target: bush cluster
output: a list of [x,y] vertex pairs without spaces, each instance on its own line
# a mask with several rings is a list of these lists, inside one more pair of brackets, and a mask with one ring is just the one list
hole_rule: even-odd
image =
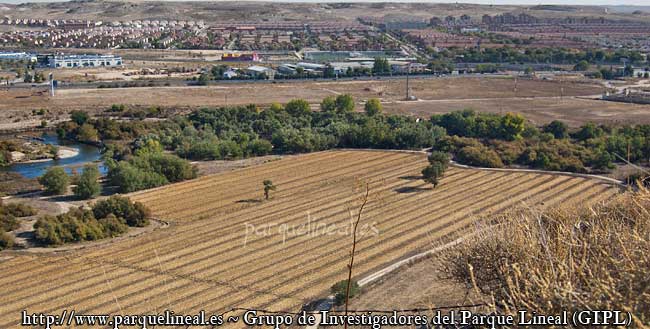
[[650,161],[650,125],[622,126],[618,127],[598,126],[592,123],[587,123],[572,133],[566,124],[555,120],[539,129],[521,122],[518,116],[483,114],[470,111],[463,111],[433,116],[432,122],[445,128],[450,135],[442,138],[434,145],[433,149],[452,153],[457,161],[470,165],[489,167],[501,167],[507,165],[518,165],[552,171],[585,172],[606,172],[614,167],[614,163],[620,161],[623,155],[627,156],[628,146],[630,151],[630,160],[637,163]]
[[13,246],[14,242],[13,236],[6,233],[7,232],[15,230],[20,227],[17,217],[26,217],[35,215],[37,212],[34,208],[28,205],[20,203],[3,204],[0,199],[0,250],[11,248]]
[[36,241],[47,246],[55,246],[68,243],[89,241],[118,236],[126,232],[129,226],[147,226],[149,213],[147,209],[140,203],[133,203],[127,198],[113,195],[111,198],[97,202],[91,209],[74,208],[63,214],[56,216],[43,216],[34,224]]
[[195,168],[189,164],[189,162],[171,154],[154,153],[135,156],[123,161],[117,161],[110,159],[106,161],[108,172],[107,178],[111,184],[118,187],[119,192],[126,193],[144,189],[151,188],[196,177],[197,173]]

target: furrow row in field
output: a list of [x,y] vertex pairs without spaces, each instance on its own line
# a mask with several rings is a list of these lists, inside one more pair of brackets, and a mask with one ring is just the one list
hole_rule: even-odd
[[[27,305],[30,303],[36,303],[44,301],[54,296],[65,296],[70,295],[77,291],[82,290],[86,288],[104,284],[107,277],[111,277],[117,275],[127,275],[133,272],[124,268],[114,266],[106,263],[103,268],[97,268],[90,264],[80,267],[69,266],[74,273],[78,273],[74,279],[68,282],[67,277],[62,277],[56,280],[39,280],[32,277],[25,279],[25,283],[12,287],[12,289],[3,294],[8,302],[2,308],[23,303],[19,305]],[[19,289],[24,285],[29,285],[33,289]],[[50,267],[50,272],[54,269]],[[78,283],[82,284],[80,286],[76,285]]]
[[[216,298],[220,297],[218,296],[214,297]],[[232,298],[232,296],[228,297],[231,298]]]
[[[364,253],[377,250],[376,248],[361,248],[358,255],[359,263],[357,269],[358,273],[362,273],[370,271],[377,264],[383,264],[383,261],[377,261],[378,257],[394,261],[396,256],[391,254],[399,253],[399,250],[417,250],[431,242],[426,239],[421,239],[415,238],[413,239],[401,239],[404,240],[395,246],[391,240],[391,246],[387,247],[383,250],[373,253],[369,256],[364,256]],[[322,264],[323,260],[317,262],[323,265],[312,272],[318,273],[318,279],[302,283],[302,287],[286,292],[291,294],[296,293],[296,294],[303,293],[310,289],[317,289],[319,282],[322,282],[324,277],[332,278],[332,282],[336,281],[334,277],[336,275],[335,271],[328,271],[332,273],[323,273],[328,269],[335,268],[337,264],[336,260]],[[436,234],[441,236],[460,227],[464,227],[473,221],[471,216],[466,216],[464,220],[460,222],[453,222],[446,221],[434,229]],[[504,203],[497,202],[487,208],[496,208],[497,211],[509,207],[513,204],[513,200],[504,200]],[[553,189],[547,189],[542,193],[546,195],[550,195],[557,192],[558,188]],[[276,285],[280,291],[284,291],[286,280]],[[337,263],[339,268],[344,269],[345,265],[345,257]],[[423,243],[425,245],[417,246],[412,246],[419,243]],[[311,276],[303,274],[301,277],[306,278]],[[295,282],[290,286],[295,287]],[[411,245],[407,249],[406,245]],[[481,210],[474,210],[476,212]],[[320,287],[322,289],[327,287]]]
[[[239,177],[241,172],[246,172],[254,168],[260,167],[271,172],[276,171],[281,171],[285,168],[294,168],[300,166],[301,161],[291,161],[289,157],[264,164],[241,168],[235,170],[214,175],[205,176],[195,180],[186,181],[176,184],[181,187],[180,191],[186,192],[201,188],[207,183],[217,181],[224,179],[228,180],[234,177]],[[324,151],[305,154],[299,157],[305,161],[305,167],[319,161],[328,160],[338,157],[346,158],[351,152],[334,152]],[[150,198],[167,198],[170,193],[174,194],[178,191],[168,191],[166,185],[165,187],[139,191],[131,193],[132,196],[138,198],[142,197],[151,201],[161,201],[162,199],[148,199]]]
[[[306,264],[300,260],[297,261],[301,264],[291,266],[286,270],[282,265],[277,267],[282,269],[282,273],[275,273],[272,274],[265,277],[259,277],[255,280],[269,284],[273,284],[273,288],[267,288],[274,291],[280,287],[289,282],[294,286],[299,283],[300,278],[304,278],[309,276],[309,273],[305,273],[305,269],[310,268],[309,272],[316,272],[319,276],[323,273],[331,273],[332,271],[340,273],[344,266],[339,269],[333,269],[330,263],[314,268],[308,265],[318,265],[322,264],[324,260],[323,255],[318,256],[320,257],[314,257],[314,261],[310,262],[313,264]],[[301,269],[300,273],[284,280],[282,283],[276,283],[280,277],[284,278],[288,276],[284,273],[294,273],[291,269],[299,267]],[[333,251],[328,254],[337,253],[343,257],[338,258],[335,262],[344,261],[347,253],[347,248]],[[234,301],[232,303],[236,305],[248,299],[243,297],[243,299]],[[425,221],[431,220],[426,217]],[[386,243],[383,240],[380,244]],[[234,299],[230,298],[231,302]],[[310,255],[304,255],[308,257]]]
[[[347,189],[342,189],[336,186],[308,191],[298,190],[287,198],[279,199],[275,202],[267,203],[258,207],[251,207],[219,219],[218,222],[210,220],[187,227],[179,228],[174,240],[165,240],[165,245],[161,252],[170,254],[187,246],[183,238],[185,232],[204,232],[193,240],[193,247],[206,242],[215,242],[215,237],[231,237],[233,231],[242,232],[241,229],[246,222],[256,225],[265,222],[267,217],[282,218],[288,214],[306,211],[312,211],[318,207],[330,205],[330,202],[339,204],[343,204],[353,198],[352,192],[353,184]],[[412,171],[412,165],[400,165],[396,167],[381,168],[382,170],[374,172],[367,178],[371,180],[387,177],[395,178]],[[135,249],[131,253],[138,257],[144,257]],[[253,216],[254,220],[241,219],[245,215]],[[300,206],[288,207],[284,204],[298,204]],[[262,212],[265,216],[254,216],[258,212]],[[124,260],[133,261],[131,257],[125,256]],[[461,174],[457,172],[451,175]],[[323,193],[327,197],[321,197]],[[220,226],[219,223],[226,223]]]
[[[119,255],[115,253],[111,253],[112,257],[118,257]],[[100,250],[99,253],[102,255],[106,253],[104,250]],[[129,248],[125,250],[128,251],[133,251],[133,248]],[[47,271],[47,269],[40,268],[42,269],[40,270]],[[197,228],[190,228],[188,229],[194,230]],[[3,279],[6,279],[8,277],[3,277]],[[298,198],[301,196],[297,195]],[[63,258],[62,261],[65,261]],[[209,223],[206,225],[210,225]],[[35,273],[33,274],[37,274],[39,273]]]
[[[395,244],[416,240],[431,232],[430,225],[438,227],[458,218],[473,213],[477,207],[484,207],[508,200],[512,203],[511,199],[506,198],[499,201],[494,200],[494,194],[486,192],[487,196],[472,201],[472,206],[464,214],[456,210],[464,209],[462,201],[455,207],[451,207],[441,214],[432,215],[436,212],[425,208],[419,209],[409,218],[407,227],[400,230],[389,230],[380,235],[380,239],[372,240],[368,239],[359,241],[357,248],[359,263],[365,262],[365,253],[374,248],[376,256],[385,255],[386,249],[392,249]],[[262,282],[266,285],[272,285],[281,289],[288,281],[295,285],[308,278],[310,274],[317,273],[318,276],[331,274],[337,272],[341,273],[344,266],[338,269],[333,265],[337,263],[343,264],[347,258],[348,250],[344,246],[348,244],[342,243],[343,248],[333,248],[316,258],[309,264],[300,259],[281,262],[277,265],[284,271],[272,276],[257,278],[252,278],[249,283],[253,285],[257,282]],[[300,268],[304,271],[308,269],[308,274],[297,278],[290,276],[291,270]],[[537,177],[534,181],[539,181],[547,183],[551,180],[546,177]],[[411,249],[399,249],[400,252]],[[318,265],[313,267],[308,265]]]
[[[85,301],[89,301],[106,300],[119,294],[123,294],[128,291],[128,288],[133,287],[138,283],[151,277],[151,274],[133,271],[123,276],[110,276],[110,271],[101,276],[103,280],[91,285],[84,285],[81,287],[71,286],[69,291],[65,292],[60,291],[58,288],[49,290],[49,295],[43,296],[39,294],[34,298],[30,297],[22,300],[18,304],[11,302],[7,302],[0,315],[0,319],[10,319],[15,318],[15,314],[19,314],[22,309],[32,309],[49,314],[53,314],[67,308],[73,308]],[[7,323],[0,323],[0,327]]]
[[[68,273],[62,273],[62,277],[65,277],[67,279],[72,279],[72,277],[68,276]],[[82,279],[85,280],[89,279],[88,278],[84,276]],[[76,272],[79,274],[81,273]]]
[[[262,270],[268,269],[270,267],[275,265],[275,260],[269,261],[269,253],[276,253],[281,254],[288,258],[296,257],[302,253],[302,249],[296,247],[305,243],[300,236],[288,237],[284,242],[280,241],[267,241],[271,239],[259,239],[260,242],[269,242],[270,244],[266,243],[242,255],[237,254],[237,257],[232,257],[224,259],[220,265],[228,264],[224,270],[222,266],[207,263],[202,267],[213,271],[222,270],[214,275],[224,275],[227,268],[233,270],[239,265],[246,266],[247,263],[252,263],[257,265],[255,266],[263,265]],[[414,202],[428,196],[422,192],[422,195],[411,195],[405,196],[407,199],[403,202],[397,202],[393,204],[390,211],[380,208],[375,211],[370,211],[366,214],[371,218],[376,215],[382,214],[382,222],[391,222],[395,225],[399,225],[398,220],[400,217],[411,209],[422,207]],[[348,224],[349,220],[346,209],[340,209],[338,213],[332,214],[326,214],[325,220],[330,218],[334,220],[327,223],[330,225],[337,225]],[[453,196],[459,199],[466,197],[460,193],[456,193],[453,195],[441,194],[436,198],[429,200],[433,203],[452,199]],[[496,184],[499,180],[495,177],[490,175],[485,175],[486,179],[482,180],[478,176],[476,182]],[[310,246],[311,249],[330,247],[330,243],[336,243],[336,237],[330,237],[331,242],[325,245]],[[239,279],[248,276],[253,276],[257,275],[257,270],[252,269],[247,273],[239,276]],[[467,181],[464,179],[454,183],[460,186]],[[273,245],[279,245],[281,249],[272,249]],[[259,245],[251,240],[251,248],[255,245]],[[193,276],[199,270],[189,273]],[[210,257],[206,257],[205,261],[208,262]],[[246,257],[253,256],[252,260]],[[394,216],[390,215],[398,214]]]
[[[197,261],[196,256],[203,252],[207,254],[204,258],[198,259],[198,261],[205,261],[210,259],[219,260],[221,259],[216,256],[225,255],[233,255],[232,251],[236,251],[237,248],[242,248],[243,238],[237,235],[238,236],[226,236],[221,239],[207,241],[211,244],[204,246],[195,245],[187,248],[182,255],[177,255],[181,260],[182,258],[191,259],[193,264]],[[338,214],[347,213],[346,209],[339,207],[344,207],[345,203],[336,203],[332,204],[324,204],[322,209],[314,209],[313,215],[320,217],[321,212],[325,212],[325,215],[331,216],[330,211],[337,208]],[[287,218],[282,224],[290,223],[303,220],[302,215],[299,213]],[[265,248],[260,248],[252,249],[253,245],[253,241],[251,241],[251,248],[246,248],[246,254]],[[235,259],[226,259],[222,261],[224,264],[233,265],[231,262]],[[345,223],[348,219],[338,220],[338,223]],[[459,185],[465,178],[465,177],[457,181]],[[245,256],[235,253],[238,258]],[[232,246],[234,244],[235,248],[229,247],[227,246]],[[266,221],[263,217],[261,221]],[[202,248],[197,251],[198,247]],[[294,239],[292,237],[289,241]]]
[[[379,156],[370,154],[365,154],[355,157],[351,154],[326,153],[327,157],[323,159],[316,158],[309,161],[303,165],[292,165],[280,166],[272,168],[261,167],[245,168],[228,173],[224,175],[213,175],[186,182],[179,183],[172,186],[167,186],[151,192],[154,196],[147,195],[136,195],[133,199],[143,202],[147,202],[160,204],[165,211],[165,205],[170,205],[170,202],[174,202],[183,201],[203,192],[214,192],[214,187],[236,185],[239,193],[241,184],[246,184],[249,189],[252,184],[259,184],[255,178],[262,180],[268,178],[267,176],[282,178],[295,178],[296,171],[300,171],[309,172],[308,169],[315,170],[324,161],[328,161],[328,157],[335,159],[337,164],[346,164],[352,161],[361,161],[366,160],[371,161],[380,158]],[[227,195],[232,195],[232,190],[221,189],[216,192],[223,192]],[[406,154],[393,154],[392,159]]]
[[[282,188],[274,194],[276,198],[280,198],[291,193],[292,188],[317,187],[319,185],[314,185],[328,178],[334,178],[339,171],[349,172],[354,176],[360,176],[364,173],[366,169],[371,169],[375,166],[385,166],[392,162],[397,163],[402,162],[410,156],[405,154],[400,154],[400,156],[384,159],[380,157],[369,160],[365,160],[361,159],[341,167],[333,166],[330,170],[317,172],[311,171],[309,175],[304,176],[297,176],[295,172],[291,173],[287,173],[291,179],[285,181],[281,181],[269,176],[264,177],[274,180],[275,184]],[[256,193],[260,193],[261,180],[253,185],[244,193],[240,193],[235,196],[227,198],[215,198],[210,194],[206,194],[198,199],[193,199],[187,203],[185,208],[170,210],[163,215],[166,217],[180,218],[189,215],[189,219],[202,218],[206,215],[211,215],[215,214],[214,204],[204,202],[200,199],[216,200],[227,205],[239,200],[254,197]],[[196,209],[187,206],[197,204],[200,206]],[[357,167],[360,167],[357,172],[352,169]],[[241,188],[237,187],[238,191]]]

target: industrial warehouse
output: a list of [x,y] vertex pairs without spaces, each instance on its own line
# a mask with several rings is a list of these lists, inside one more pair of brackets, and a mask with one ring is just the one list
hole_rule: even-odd
[[118,56],[108,55],[72,55],[60,56],[56,55],[48,58],[48,61],[47,65],[52,68],[65,68],[88,67],[113,67],[122,65],[122,58]]

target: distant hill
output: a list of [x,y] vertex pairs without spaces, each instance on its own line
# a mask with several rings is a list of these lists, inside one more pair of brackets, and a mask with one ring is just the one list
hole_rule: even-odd
[[644,15],[632,15],[637,10],[646,10],[650,7],[634,6],[614,6],[610,7],[590,6],[571,6],[549,5],[524,6],[504,5],[486,5],[455,3],[322,3],[315,2],[305,3],[294,3],[240,1],[130,1],[76,0],[68,2],[34,2],[22,4],[0,4],[0,17],[26,18],[73,19],[104,20],[113,21],[152,19],[202,20],[207,23],[216,22],[279,20],[317,20],[340,21],[353,20],[361,16],[382,17],[386,15],[419,17],[428,19],[433,16],[441,17],[449,15],[458,17],[466,14],[478,19],[485,14],[494,15],[509,12],[523,12],[542,17],[589,16],[606,16],[611,19],[650,19]]

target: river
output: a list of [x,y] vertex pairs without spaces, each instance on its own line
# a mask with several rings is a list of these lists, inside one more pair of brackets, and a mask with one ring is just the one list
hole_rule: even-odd
[[101,174],[106,174],[106,169],[100,161],[101,153],[99,148],[90,145],[60,140],[54,133],[49,133],[41,136],[46,144],[59,145],[76,149],[80,152],[72,157],[56,160],[26,163],[16,163],[1,169],[3,171],[9,171],[19,173],[25,177],[30,178],[36,178],[42,175],[49,168],[53,166],[63,166],[69,174],[74,167],[80,173],[84,164],[93,162],[97,162]]

